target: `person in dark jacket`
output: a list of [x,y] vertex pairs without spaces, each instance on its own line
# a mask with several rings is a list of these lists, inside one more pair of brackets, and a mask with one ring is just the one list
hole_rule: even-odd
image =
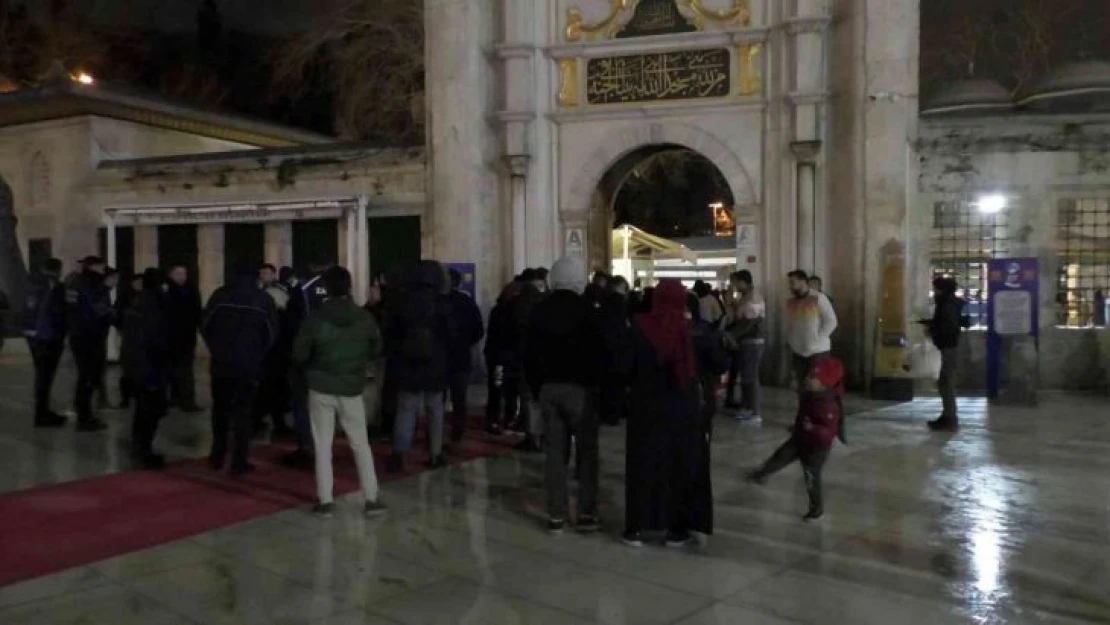
[[284,438],[292,435],[293,431],[285,421],[285,415],[289,408],[289,380],[290,356],[293,341],[289,320],[288,309],[289,291],[286,285],[278,280],[278,272],[272,264],[263,264],[259,270],[259,286],[274,302],[279,318],[279,335],[274,347],[268,354],[265,366],[265,372],[253,410],[252,421],[256,432],[262,432],[265,428],[265,421],[268,416],[272,425],[271,435],[275,438]]
[[495,436],[500,435],[506,424],[516,418],[519,406],[519,396],[516,361],[516,354],[513,343],[515,334],[512,322],[511,310],[522,286],[521,281],[515,280],[505,286],[489,315],[487,326],[488,330],[484,350],[484,354],[488,372],[488,389],[486,413],[486,433]]
[[454,329],[453,341],[450,347],[449,380],[449,391],[452,408],[451,439],[454,444],[462,440],[468,416],[468,391],[472,373],[472,351],[485,335],[485,330],[480,310],[472,297],[461,289],[462,275],[456,270],[452,268],[449,272],[451,287],[447,300]]
[[187,267],[181,265],[175,265],[168,270],[169,281],[166,288],[166,308],[168,316],[171,361],[170,398],[171,402],[184,412],[194,413],[203,410],[196,404],[194,366],[198,332],[202,316],[202,306],[200,292],[190,278]]
[[34,394],[35,398],[34,427],[60,427],[66,424],[67,418],[50,409],[51,391],[61,357],[64,351],[66,330],[66,297],[65,288],[60,279],[63,270],[62,261],[52,257],[44,263],[42,272],[32,278],[24,311],[24,335],[28,342],[32,356],[35,370]]
[[598,531],[597,503],[599,471],[598,417],[594,404],[600,378],[600,370],[607,361],[604,342],[598,316],[581,293],[585,286],[586,265],[577,259],[565,258],[555,263],[550,273],[553,292],[533,309],[528,330],[528,347],[525,373],[533,396],[538,397],[544,421],[543,431],[546,456],[545,478],[547,495],[548,531],[560,533],[568,519],[567,471],[568,441],[575,440],[579,490],[576,530],[587,533]]
[[759,469],[749,474],[748,480],[762,485],[768,477],[797,460],[802,464],[810,507],[804,517],[805,522],[816,520],[823,516],[823,499],[821,483],[822,469],[829,455],[833,442],[840,432],[842,384],[845,370],[839,360],[829,354],[823,354],[809,360],[809,374],[802,381],[799,406],[791,436]]
[[214,292],[206,306],[202,326],[202,332],[210,353],[213,442],[209,462],[214,471],[221,469],[226,461],[229,428],[234,436],[231,470],[233,474],[244,474],[254,469],[248,462],[249,443],[252,431],[251,412],[255,393],[263,373],[266,356],[277,340],[279,320],[272,298],[258,288],[256,273],[252,267],[237,272],[235,280]]
[[958,361],[958,349],[964,323],[964,310],[966,302],[957,296],[958,284],[953,278],[941,276],[934,279],[934,317],[926,323],[927,331],[941,355],[941,368],[937,383],[942,402],[943,410],[939,418],[928,423],[929,428],[936,431],[956,431],[959,427],[959,422],[955,389],[956,370]]
[[104,284],[105,263],[100,257],[90,256],[81,261],[82,269],[66,282],[66,296],[69,342],[78,370],[74,404],[77,414],[77,430],[89,432],[103,430],[108,426],[93,414],[92,398],[102,378],[107,356],[107,341],[113,318],[113,311],[109,293]]
[[[112,302],[112,318],[111,323],[119,332],[122,326],[122,310],[118,304],[118,296],[117,291],[120,278],[118,270],[110,266],[106,266],[104,276],[104,288],[109,294],[110,301],[115,293],[117,300]],[[95,394],[96,410],[112,410],[117,407],[111,402],[106,381],[106,373],[107,365],[101,373],[101,377],[98,382]]]
[[405,457],[411,450],[419,414],[423,411],[426,417],[430,467],[437,468],[446,465],[443,455],[444,413],[443,396],[448,386],[449,350],[455,340],[447,298],[447,277],[441,265],[434,261],[421,261],[408,276],[395,304],[391,306],[386,326],[391,337],[387,339],[389,367],[395,376],[398,390],[398,407],[393,440],[393,453],[387,461],[387,470],[394,473],[403,470]]
[[167,390],[171,361],[169,324],[163,288],[164,282],[163,275],[158,269],[149,268],[142,275],[142,290],[133,297],[123,315],[120,359],[124,376],[130,380],[135,397],[132,431],[132,457],[141,467],[160,470],[165,464],[164,457],[152,451],[159,421],[167,411]]
[[722,335],[715,325],[701,318],[704,308],[702,299],[695,293],[688,293],[686,302],[687,314],[690,320],[691,335],[697,367],[697,376],[701,394],[701,415],[708,433],[712,434],[712,421],[716,414],[718,405],[718,389],[721,376],[730,369],[732,357],[725,348]]
[[666,279],[660,282],[651,296],[652,312],[636,316],[630,371],[633,401],[626,432],[626,528],[623,539],[627,546],[643,547],[642,532],[666,530],[666,544],[676,547],[686,546],[695,542],[691,532],[712,533],[713,521],[708,430],[699,409],[698,369],[689,322],[686,316],[686,291],[678,280]]
[[365,408],[362,398],[368,369],[382,354],[382,339],[374,317],[351,301],[351,275],[343,267],[333,267],[325,272],[322,280],[328,293],[328,300],[307,318],[295,340],[292,361],[305,372],[315,453],[318,503],[313,510],[319,516],[328,517],[334,513],[332,451],[337,416],[353,452],[364,497],[364,514],[377,517],[385,512],[385,508],[379,501],[379,488],[368,438]]
[[[319,309],[327,299],[327,292],[323,280],[323,274],[332,264],[319,262],[309,266],[310,276],[302,282],[294,276],[290,278],[290,287],[284,322],[288,325],[282,328],[283,333],[279,338],[296,336],[304,322],[311,313]],[[303,371],[296,367],[290,367],[288,374],[290,401],[293,417],[297,448],[280,461],[287,466],[302,469],[312,467],[313,446],[307,400],[308,392]],[[283,342],[278,346],[287,354],[292,350],[292,338],[288,343]]]
[[[601,325],[602,337],[606,345],[605,353],[609,356],[615,358],[627,353],[630,330],[628,307],[628,283],[621,275],[608,279],[608,286],[592,304]],[[601,380],[600,397],[600,423],[611,426],[617,425],[627,416],[628,406],[628,390],[626,380],[616,373],[624,368],[619,362],[609,361],[605,365]]]
[[[123,323],[126,314],[143,289],[144,274],[133,275],[128,286],[119,288],[115,303],[117,327],[122,334]],[[120,409],[127,409],[131,407],[131,402],[135,395],[135,387],[124,369],[119,378]],[[159,279],[159,288],[165,283],[164,279]]]
[[[546,297],[546,284],[537,269],[527,269],[522,274],[521,279],[522,285],[520,294],[514,301],[512,311],[512,329],[516,371],[513,376],[518,380],[524,380],[523,364],[527,357],[527,330],[532,312],[536,305]],[[525,438],[518,444],[517,448],[524,451],[536,452],[540,450],[538,440],[538,431],[539,423],[533,421],[532,407],[535,400],[527,384],[521,383],[518,388],[520,393],[520,406],[516,423],[507,426],[511,429],[525,433]]]

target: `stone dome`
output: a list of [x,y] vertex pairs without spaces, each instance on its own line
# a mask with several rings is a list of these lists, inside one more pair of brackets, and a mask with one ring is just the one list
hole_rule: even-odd
[[1074,111],[1110,111],[1110,62],[1098,60],[1084,60],[1065,64],[1052,71],[1035,85],[1018,104],[1029,108]]
[[988,79],[966,79],[948,85],[927,101],[921,112],[922,116],[962,115],[1009,111],[1014,106],[1010,92],[998,82]]

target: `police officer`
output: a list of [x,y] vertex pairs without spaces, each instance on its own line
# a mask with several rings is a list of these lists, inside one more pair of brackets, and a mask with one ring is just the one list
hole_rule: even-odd
[[93,414],[92,398],[101,380],[106,362],[107,340],[114,314],[109,291],[104,282],[106,264],[100,257],[88,256],[80,262],[81,270],[67,281],[65,288],[70,348],[74,356],[78,371],[75,399],[78,431],[92,432],[104,430],[108,426]]
[[50,407],[50,399],[52,387],[64,348],[67,327],[65,289],[61,282],[62,260],[51,258],[44,263],[41,273],[33,276],[25,307],[23,332],[31,351],[35,369],[35,381],[34,386],[35,400],[34,427],[61,427],[67,422],[66,417],[52,411]]

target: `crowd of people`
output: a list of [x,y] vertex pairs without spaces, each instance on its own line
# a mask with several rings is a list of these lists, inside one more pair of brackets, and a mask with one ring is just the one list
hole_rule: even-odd
[[[146,270],[114,297],[116,272],[97,257],[87,257],[76,272],[62,279],[62,262],[51,258],[28,296],[25,332],[35,361],[35,426],[60,427],[68,420],[50,409],[50,389],[67,340],[78,369],[74,403],[79,431],[103,430],[91,400],[103,387],[108,335],[113,325],[120,331],[121,403],[133,403],[132,453],[139,466],[158,470],[166,461],[152,448],[159,422],[172,404],[184,411],[198,411],[192,372],[199,333],[210,354],[212,443],[209,466],[238,475],[250,472],[250,440],[261,431],[296,440],[296,450],[283,460],[290,466],[316,470],[318,516],[334,514],[332,448],[337,424],[343,429],[355,459],[368,516],[383,514],[370,440],[391,442],[386,471],[404,471],[423,416],[428,467],[445,466],[445,453],[465,437],[469,416],[468,389],[475,376],[474,352],[483,340],[489,394],[483,425],[486,435],[520,432],[519,449],[545,453],[548,529],[555,534],[570,524],[583,533],[598,531],[599,428],[626,422],[625,544],[642,547],[645,534],[663,532],[667,545],[690,545],[693,532],[713,533],[710,449],[722,380],[726,408],[740,421],[760,418],[759,371],[765,345],[767,307],[749,271],[735,271],[723,293],[700,281],[690,291],[673,279],[642,290],[599,271],[587,285],[588,270],[579,258],[562,258],[549,269],[528,269],[504,286],[486,321],[459,274],[432,260],[390,273],[374,281],[364,307],[352,300],[351,273],[339,266],[316,265],[303,280],[288,268],[245,268],[203,303],[184,266]],[[799,395],[797,415],[788,440],[748,478],[758,484],[796,459],[802,465],[810,501],[805,520],[822,517],[821,472],[835,438],[846,442],[842,405],[844,367],[829,353],[837,315],[818,278],[791,271],[784,323]],[[943,352],[960,338],[956,301],[941,304],[930,328]],[[572,457],[579,492],[573,520],[569,507],[568,482]],[[942,429],[955,423],[955,404],[946,400]]]

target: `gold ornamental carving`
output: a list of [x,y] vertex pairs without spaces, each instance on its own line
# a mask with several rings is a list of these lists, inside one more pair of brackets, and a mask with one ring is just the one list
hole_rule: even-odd
[[579,91],[579,60],[574,58],[568,59],[560,59],[559,63],[560,77],[560,84],[558,94],[558,102],[560,106],[567,107],[577,106],[580,102]]
[[751,25],[752,13],[750,6],[750,0],[733,0],[733,4],[730,8],[722,9],[715,9],[706,7],[703,0],[678,0],[692,12],[695,25],[699,30],[703,30],[707,22],[726,27],[747,27]]
[[738,45],[738,95],[743,96],[759,95],[762,91],[762,76],[760,58],[762,51],[762,43],[749,42]]
[[568,8],[567,13],[567,24],[565,30],[565,38],[569,43],[582,40],[605,39],[611,38],[621,27],[619,16],[635,4],[636,0],[610,0],[609,14],[597,22],[588,25],[580,9],[576,7]]

